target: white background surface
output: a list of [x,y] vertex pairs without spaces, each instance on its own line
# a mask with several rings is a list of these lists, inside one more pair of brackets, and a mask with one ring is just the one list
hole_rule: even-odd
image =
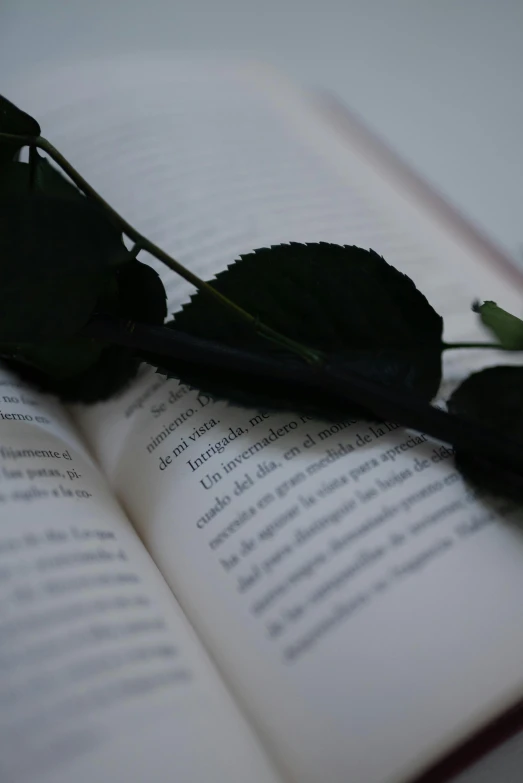
[[[170,50],[176,54],[201,52],[269,61],[305,85],[331,90],[356,112],[416,169],[515,258],[523,262],[523,102],[521,85],[523,73],[523,0],[324,0],[320,3],[295,0],[53,0],[0,0],[0,93],[3,75],[38,67],[38,63],[137,50]],[[459,779],[459,783],[521,783],[523,779],[523,739],[517,738]]]
[[102,53],[150,49],[227,54],[270,61],[304,84],[330,89],[357,112],[434,185],[480,225],[515,258],[523,259],[523,174],[522,153],[523,103],[521,85],[523,73],[523,0],[231,0],[0,0],[0,71],[22,69],[44,61]]

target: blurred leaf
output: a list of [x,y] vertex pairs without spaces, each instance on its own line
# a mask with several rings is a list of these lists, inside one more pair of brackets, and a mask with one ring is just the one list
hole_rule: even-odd
[[14,345],[0,345],[0,355],[13,361],[19,362],[38,367],[41,371],[55,378],[67,378],[84,371],[99,359],[103,346],[100,342],[85,337],[75,337],[65,340],[52,340],[41,343],[21,343]]
[[[10,202],[0,202],[0,266],[2,285],[0,292],[0,353],[19,374],[42,389],[59,394],[62,399],[93,402],[111,395],[128,383],[136,372],[140,362],[129,349],[106,344],[79,336],[78,332],[95,312],[161,325],[166,315],[166,295],[161,279],[151,267],[132,258],[122,241],[120,233],[97,206],[92,204],[50,167],[45,159],[39,159],[35,192],[28,194],[28,164],[11,163]],[[18,196],[11,196],[17,188],[20,192]]]
[[19,153],[23,145],[16,142],[8,141],[0,138],[0,185],[4,176],[4,171],[6,166],[18,158]]
[[87,199],[79,189],[44,157],[36,153],[37,164],[32,189],[30,183],[30,167],[28,163],[18,161],[14,161],[4,164],[0,173],[0,201],[5,202],[18,197],[27,198],[30,193],[51,199],[74,201],[85,207],[93,213],[98,215],[97,222],[100,227],[105,224],[104,233],[104,241],[107,253],[111,264],[118,265],[130,260],[131,256],[123,243],[121,230],[116,228],[109,217],[99,205]]
[[[4,97],[0,95],[0,133],[6,133],[24,136],[29,136],[38,137],[41,132],[40,127],[36,120],[16,106]],[[0,177],[4,164],[13,160],[24,144],[13,141],[8,141],[4,139],[0,139]]]
[[153,324],[163,324],[167,314],[167,304],[165,288],[158,273],[150,266],[135,259],[123,265],[117,270],[116,275],[118,286],[119,312],[114,315],[120,315],[135,321]]
[[36,189],[40,191],[44,194],[51,197],[83,201],[85,197],[77,187],[58,169],[52,165],[48,159],[42,156],[38,155],[38,163],[36,171],[35,184]]
[[[33,188],[33,192],[38,192],[51,197],[84,201],[85,198],[79,189],[66,178],[61,172],[51,165],[48,159],[36,153],[37,162]],[[30,189],[30,167],[28,163],[19,161],[11,161],[2,167],[0,179],[0,197],[16,196],[28,193]]]
[[[523,450],[523,367],[513,366],[494,366],[470,375],[454,392],[447,403],[450,412],[491,427],[500,433],[520,441]],[[474,455],[457,451],[455,463],[469,481],[497,494],[502,494],[521,501],[523,497],[523,476],[501,469],[489,459],[488,454]]]
[[0,169],[0,200],[5,201],[12,197],[16,197],[28,193],[29,189],[29,165],[26,163],[12,160],[4,163]]
[[102,346],[98,357],[92,365],[70,376],[64,375],[60,377],[47,373],[38,367],[23,363],[7,360],[6,365],[12,369],[24,380],[42,391],[56,394],[65,402],[95,403],[108,399],[125,388],[136,375],[141,362],[131,350],[117,346]]
[[36,120],[28,114],[14,105],[11,101],[0,95],[0,132],[24,136],[31,136],[36,137],[40,136],[41,132],[40,126]]
[[117,243],[122,244],[118,233],[99,211],[92,208],[87,201],[81,202],[45,198],[37,194],[27,194],[8,201],[0,201],[0,271],[2,284],[0,290],[0,342],[26,342],[63,339],[73,336],[88,319],[109,276],[109,268]]

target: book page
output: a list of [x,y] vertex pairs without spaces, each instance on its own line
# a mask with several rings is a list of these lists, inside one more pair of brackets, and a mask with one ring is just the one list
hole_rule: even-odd
[[163,781],[175,769],[177,781],[259,781],[276,783],[277,778],[224,687],[158,571],[75,432],[65,410],[0,369],[0,778],[3,783],[86,783],[95,777],[100,780]]
[[[332,424],[302,416],[233,408],[145,369],[131,389],[109,404],[76,410],[74,414],[143,540],[271,752],[297,782],[399,783],[412,777],[523,694],[523,628],[520,622],[520,598],[523,587],[523,540],[520,516],[510,503],[484,498],[461,481],[446,446],[390,424],[345,420]],[[371,247],[413,278],[445,320],[446,340],[469,340],[482,336],[469,309],[472,298],[484,296],[516,309],[521,295],[459,237],[444,231],[407,192],[400,191],[288,88],[235,69],[174,67],[162,62],[98,66],[61,75],[44,131],[129,221],[205,278],[252,248],[287,241],[326,241]],[[453,353],[444,371],[451,382],[496,355]],[[49,109],[51,81],[42,80],[39,93],[27,90],[30,111]],[[168,274],[168,286],[173,308],[188,297],[189,286]]]

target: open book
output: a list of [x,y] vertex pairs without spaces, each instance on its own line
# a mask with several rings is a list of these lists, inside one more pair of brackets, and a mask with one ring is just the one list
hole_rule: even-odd
[[[87,783],[93,781],[204,783],[403,783],[439,779],[453,768],[455,750],[515,707],[523,697],[523,536],[520,513],[509,503],[481,497],[463,483],[445,446],[398,427],[345,420],[335,424],[300,416],[234,408],[144,368],[130,388],[113,401],[90,407],[65,407],[0,371],[0,780],[4,783]],[[34,74],[26,81],[1,87],[8,97],[38,118],[45,134],[125,218],[205,279],[253,248],[289,241],[323,241],[371,247],[410,276],[444,318],[448,340],[475,339],[479,333],[469,305],[476,296],[493,299],[509,310],[520,307],[521,279],[500,254],[409,175],[347,114],[329,102],[288,86],[276,75],[258,68],[151,59],[90,63]],[[455,351],[444,368],[453,381],[497,356]],[[191,288],[172,273],[164,274],[173,311],[187,298]]]

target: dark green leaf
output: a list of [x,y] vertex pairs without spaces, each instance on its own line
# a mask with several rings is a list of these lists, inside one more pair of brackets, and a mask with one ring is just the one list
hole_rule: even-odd
[[116,227],[105,211],[94,202],[87,199],[81,191],[56,167],[46,158],[38,155],[38,162],[34,186],[36,191],[48,197],[77,201],[83,204],[88,203],[90,209],[98,214],[97,221],[104,233],[104,242],[107,258],[110,264],[115,266],[129,262],[132,258],[122,241],[122,231]]
[[34,185],[35,189],[50,197],[77,200],[83,200],[85,197],[77,187],[58,169],[46,158],[37,154],[37,162],[35,181]]
[[17,159],[20,151],[23,145],[19,143],[0,139],[0,185],[3,178],[5,167]]
[[7,99],[0,95],[0,132],[24,136],[38,137],[41,132],[40,126],[36,120],[28,114],[17,107]]
[[[40,373],[33,373],[31,381],[41,387],[58,395],[65,401],[92,403],[104,400],[125,388],[136,374],[141,361],[130,349],[118,346],[105,346],[95,341],[85,341],[92,344],[91,351],[98,350],[95,362],[84,368],[75,367],[74,374],[70,372],[69,377],[58,378]],[[153,268],[134,259],[116,269],[114,281],[98,302],[97,312],[113,315],[117,317],[150,324],[162,324],[167,313],[165,288],[159,276]],[[77,338],[77,343],[83,338]]]
[[42,391],[57,394],[64,402],[72,402],[95,403],[109,398],[127,386],[136,374],[140,365],[140,360],[136,358],[131,350],[117,346],[108,346],[102,348],[99,358],[88,368],[69,377],[58,377],[49,374],[36,367],[18,362],[6,361],[7,366],[12,369],[24,380]]
[[0,342],[28,342],[66,339],[73,336],[92,314],[99,295],[106,284],[110,273],[109,269],[115,246],[120,240],[117,231],[88,203],[43,198],[37,194],[28,195],[0,203]]
[[[0,354],[18,375],[41,390],[58,395],[63,401],[92,403],[107,399],[125,387],[136,374],[141,360],[128,348],[110,344],[105,341],[81,336],[68,339],[0,347]],[[117,278],[118,269],[106,283],[96,304],[96,312],[110,313],[125,318],[125,313],[120,305]]]
[[162,324],[167,314],[167,305],[165,289],[160,277],[154,269],[148,265],[137,260],[132,260],[118,268],[116,275],[118,285],[119,311],[112,313],[135,321],[153,324]]
[[14,161],[4,164],[0,173],[0,200],[4,201],[19,196],[26,197],[30,192],[48,197],[48,198],[79,202],[81,206],[88,203],[88,208],[94,213],[98,213],[98,221],[100,225],[105,224],[105,245],[110,265],[118,265],[126,262],[132,258],[123,243],[121,231],[115,227],[108,215],[93,201],[89,201],[76,186],[45,158],[36,153],[37,162],[34,180],[31,188],[30,179],[30,167],[28,163],[18,161]]
[[[36,153],[37,162],[33,188],[34,192],[38,192],[50,197],[77,200],[85,200],[83,194],[45,158]],[[12,161],[3,165],[0,177],[0,196],[3,198],[7,196],[15,196],[28,193],[30,189],[30,167],[28,163],[17,161]]]
[[137,371],[140,362],[129,349],[111,346],[76,335],[78,331],[95,311],[134,320],[156,324],[162,323],[166,315],[165,289],[157,273],[150,267],[132,258],[122,241],[121,234],[99,208],[88,200],[43,158],[39,158],[32,193],[29,193],[29,165],[24,163],[11,163],[4,181],[4,195],[12,200],[8,203],[0,203],[0,265],[2,286],[0,292],[0,353],[21,376],[45,390],[59,394],[64,400],[93,402],[111,395],[127,384]]
[[[375,252],[349,246],[341,246],[324,243],[304,245],[292,243],[259,250],[244,257],[210,282],[214,287],[267,325],[310,348],[319,349],[328,355],[330,362],[339,367],[355,368],[355,361],[369,377],[415,392],[427,400],[436,394],[441,380],[442,320],[409,278],[397,271]],[[224,397],[240,404],[270,407],[321,407],[322,415],[331,414],[317,397],[313,401],[308,392],[282,386],[269,380],[248,379],[241,373],[230,375],[196,365],[168,364],[158,359],[164,371],[218,397]],[[198,336],[241,348],[282,356],[293,362],[297,359],[255,333],[208,296],[198,292],[168,326]],[[345,414],[362,412],[344,408]]]
[[4,163],[0,170],[0,198],[4,201],[11,197],[19,196],[28,193],[29,189],[29,164],[15,160]]
[[[507,366],[494,366],[473,374],[461,384],[448,401],[449,411],[491,427],[500,433],[521,441],[523,450],[523,367]],[[520,501],[523,497],[523,476],[503,470],[488,458],[488,454],[473,455],[457,452],[456,463],[467,479],[486,489],[516,498]]]
[[[40,133],[40,127],[36,120],[26,113],[18,108],[7,99],[0,95],[0,133],[5,133],[23,136],[39,137]],[[18,153],[24,143],[19,143],[0,139],[0,171],[6,162],[12,161]]]
[[86,199],[79,189],[56,168],[52,165],[48,159],[41,156],[37,156],[39,157],[35,181],[36,188],[44,194],[51,197],[58,198],[78,200]]
[[493,301],[487,301],[482,304],[477,303],[473,306],[473,310],[479,314],[482,322],[495,336],[502,347],[511,350],[523,350],[523,321],[519,318],[509,313],[501,308]]
[[[52,378],[46,375],[33,376],[33,382],[37,381],[39,386],[60,395],[63,400],[90,403],[106,399],[127,386],[138,370],[141,360],[129,349],[118,346],[105,346],[95,341],[77,337],[74,342],[83,352],[82,357],[77,357],[75,366],[69,362],[63,353],[61,359],[67,360],[68,377]],[[98,301],[97,312],[113,315],[125,319],[152,324],[162,324],[167,313],[165,289],[159,276],[153,268],[135,259],[126,263],[115,270],[115,283]],[[85,342],[91,346],[89,354],[81,344]],[[79,368],[78,362],[86,360],[87,364]],[[37,361],[39,368],[50,370]]]
[[10,345],[0,346],[0,356],[37,367],[43,372],[57,379],[70,377],[84,371],[95,363],[99,359],[103,346],[100,342],[85,337],[74,337],[67,340],[53,340],[41,343],[21,343],[14,346]]

